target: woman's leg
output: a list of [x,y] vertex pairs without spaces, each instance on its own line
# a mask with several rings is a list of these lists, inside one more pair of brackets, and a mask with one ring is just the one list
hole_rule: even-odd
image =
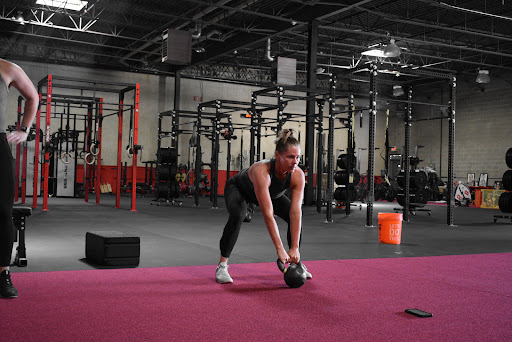
[[12,214],[14,199],[14,178],[13,165],[14,165],[11,153],[5,134],[0,134],[0,272],[8,268],[10,264],[12,252],[15,230],[12,219]]
[[[290,220],[290,216],[291,200],[285,195],[280,197],[272,200],[274,212],[277,216],[283,219],[288,224],[287,237],[288,247],[291,248],[291,241]],[[300,244],[302,233],[302,226],[301,229],[299,243]]]
[[235,182],[227,182],[224,193],[226,205],[229,213],[228,221],[225,226],[221,240],[220,239],[221,262],[226,262],[229,257],[238,237],[240,229],[247,212],[247,203],[237,186]]

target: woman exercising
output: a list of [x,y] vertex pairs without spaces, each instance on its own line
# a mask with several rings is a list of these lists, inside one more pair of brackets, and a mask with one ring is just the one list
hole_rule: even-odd
[[[37,110],[39,100],[37,91],[25,72],[18,66],[0,58],[0,296],[7,298],[14,298],[18,297],[18,291],[14,287],[11,280],[9,269],[12,253],[15,230],[12,219],[15,186],[14,165],[13,159],[8,142],[17,144],[27,140],[27,127],[31,126]],[[19,130],[11,133],[7,136],[5,132],[6,118],[6,108],[9,88],[12,86],[17,89],[25,99],[24,116]]]
[[[303,197],[305,180],[303,171],[298,166],[300,155],[299,141],[294,137],[294,130],[286,129],[279,133],[278,137],[275,141],[276,145],[275,158],[257,162],[247,169],[241,171],[227,181],[224,191],[225,200],[229,214],[229,218],[220,241],[220,261],[216,271],[216,282],[221,283],[233,283],[232,279],[228,272],[228,259],[237,240],[242,223],[246,215],[248,203],[258,204],[261,209],[269,234],[275,246],[278,258],[284,263],[298,263],[300,259],[299,247],[301,238],[301,225],[302,213],[301,209]],[[287,239],[289,250],[286,251],[281,240],[274,214],[280,217],[288,223]],[[291,189],[291,200],[285,193],[287,189]],[[308,278],[312,277],[304,266]]]

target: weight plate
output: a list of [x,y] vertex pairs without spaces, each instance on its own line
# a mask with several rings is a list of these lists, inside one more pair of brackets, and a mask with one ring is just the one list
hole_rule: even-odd
[[507,170],[503,175],[502,179],[502,183],[504,188],[509,191],[512,191],[512,170]]
[[506,163],[508,167],[512,169],[512,148],[509,148],[506,154]]

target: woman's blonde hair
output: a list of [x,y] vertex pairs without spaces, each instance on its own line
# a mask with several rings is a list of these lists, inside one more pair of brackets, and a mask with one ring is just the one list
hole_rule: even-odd
[[283,129],[280,133],[279,131],[278,137],[273,141],[276,145],[276,151],[280,153],[287,151],[290,146],[299,146],[299,142],[297,138],[295,138],[295,130],[291,129]]

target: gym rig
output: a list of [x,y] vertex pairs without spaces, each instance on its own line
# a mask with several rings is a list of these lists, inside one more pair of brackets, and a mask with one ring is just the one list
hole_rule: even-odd
[[[39,106],[37,113],[35,127],[31,127],[27,141],[16,147],[16,184],[15,200],[19,199],[20,172],[21,168],[21,204],[25,203],[27,181],[33,183],[33,199],[32,208],[37,208],[37,198],[42,187],[43,211],[48,211],[48,196],[53,195],[61,195],[55,179],[62,168],[65,173],[73,173],[71,185],[77,177],[77,160],[83,158],[83,187],[85,202],[89,201],[89,192],[96,192],[96,203],[100,204],[101,182],[101,153],[103,120],[110,116],[118,115],[118,137],[116,195],[116,208],[120,208],[121,175],[122,169],[121,157],[123,152],[123,118],[125,111],[130,113],[129,143],[126,149],[132,160],[131,211],[136,211],[136,199],[137,155],[143,146],[138,145],[138,125],[140,84],[88,80],[52,75],[48,75],[38,82]],[[63,95],[54,93],[57,88],[80,91],[80,95]],[[21,120],[22,97],[18,101],[18,120],[14,127],[19,128]],[[60,127],[52,133],[51,119],[60,117]],[[27,163],[33,152],[34,160],[29,173],[34,176],[30,179],[27,174],[28,167]],[[133,104],[124,103],[125,96],[131,91],[133,95]],[[112,98],[111,93],[118,95],[118,102],[106,102],[103,98]],[[39,173],[39,153],[42,153],[41,176]],[[64,196],[76,196],[77,190],[73,188],[71,193]],[[77,121],[84,121],[83,127],[78,127]],[[85,112],[85,114],[72,113],[73,110]],[[41,128],[41,118],[44,118],[44,129]],[[23,152],[23,160],[20,166],[21,149]],[[63,108],[62,112],[56,111],[59,106]],[[33,149],[27,147],[34,141]],[[71,165],[75,165],[72,169],[67,169]],[[85,96],[86,92],[92,96]],[[73,123],[71,128],[71,116]]]

